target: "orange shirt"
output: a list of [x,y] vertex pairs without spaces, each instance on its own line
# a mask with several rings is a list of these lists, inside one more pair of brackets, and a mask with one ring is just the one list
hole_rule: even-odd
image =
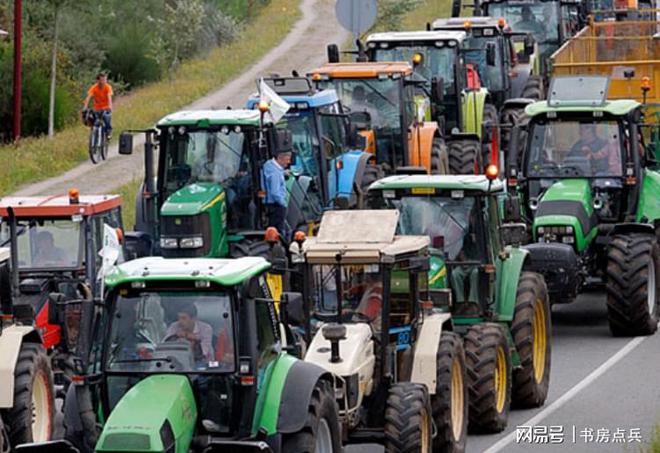
[[110,98],[113,94],[112,87],[107,83],[101,88],[97,82],[96,84],[92,85],[88,91],[88,95],[92,97],[93,101],[93,107],[95,111],[104,110],[110,109]]

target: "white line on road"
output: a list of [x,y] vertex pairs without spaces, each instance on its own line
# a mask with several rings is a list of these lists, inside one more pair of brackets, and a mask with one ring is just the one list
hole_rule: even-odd
[[[556,411],[570,400],[582,390],[588,386],[643,342],[647,337],[636,337],[630,341],[616,353],[591,373],[543,410],[519,426],[535,426],[542,420]],[[503,450],[505,447],[515,440],[516,431],[514,430],[487,449],[483,453],[496,453]]]

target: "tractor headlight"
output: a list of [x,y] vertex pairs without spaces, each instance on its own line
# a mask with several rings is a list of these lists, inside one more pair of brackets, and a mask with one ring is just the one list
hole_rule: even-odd
[[186,238],[181,238],[179,242],[180,248],[185,249],[191,249],[200,248],[204,246],[204,242],[202,237],[190,237]]
[[567,226],[566,228],[566,232],[569,234],[573,234],[574,230],[572,226]]
[[537,234],[539,235],[543,235],[545,232],[545,228],[543,227],[539,227],[537,230]]
[[575,243],[575,239],[574,236],[570,235],[567,235],[562,237],[562,242],[565,244],[573,244]]
[[179,244],[178,239],[176,238],[169,238],[165,237],[160,239],[160,247],[163,249],[174,249],[178,248]]

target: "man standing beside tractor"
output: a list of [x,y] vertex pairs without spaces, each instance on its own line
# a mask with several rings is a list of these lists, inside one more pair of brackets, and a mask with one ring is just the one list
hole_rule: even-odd
[[278,153],[264,164],[263,171],[263,185],[265,192],[265,202],[268,219],[268,226],[276,228],[280,234],[286,235],[286,215],[288,203],[287,198],[287,191],[285,183],[285,177],[287,174],[287,169],[290,164],[292,159],[292,155],[291,151],[287,150]]

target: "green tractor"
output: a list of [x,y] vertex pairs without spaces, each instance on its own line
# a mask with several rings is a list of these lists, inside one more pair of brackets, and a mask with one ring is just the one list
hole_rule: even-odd
[[381,443],[388,453],[409,452],[464,452],[467,432],[467,395],[465,357],[460,337],[453,332],[452,315],[434,310],[433,292],[429,292],[428,275],[429,266],[428,237],[395,235],[399,215],[397,211],[350,210],[325,212],[317,236],[291,245],[292,261],[300,266],[305,277],[304,303],[306,316],[303,328],[308,346],[304,361],[319,366],[337,376],[335,391],[339,406],[339,414],[348,444]]
[[533,268],[545,276],[553,303],[571,302],[583,289],[606,287],[609,328],[614,335],[647,335],[656,331],[658,318],[658,299],[657,286],[660,282],[660,247],[657,240],[660,223],[660,208],[657,201],[660,190],[660,177],[655,147],[646,143],[647,132],[641,104],[632,100],[606,100],[608,78],[595,76],[554,78],[551,87],[551,95],[547,102],[534,103],[525,109],[530,121],[524,129],[514,128],[512,135],[512,151],[507,167],[507,175],[510,197],[506,204],[507,215],[513,222],[524,221],[531,229],[531,244],[526,247],[532,255]]
[[542,276],[531,270],[531,254],[519,245],[519,225],[504,226],[500,217],[500,198],[505,194],[504,185],[491,164],[487,175],[392,176],[378,181],[371,186],[369,194],[371,208],[394,209],[399,211],[398,232],[405,235],[423,235],[430,238],[430,270],[427,284],[433,301],[440,301],[433,310],[443,313],[450,313],[455,331],[463,335],[469,390],[469,427],[474,432],[498,432],[506,427],[510,405],[517,407],[539,407],[545,402],[549,387],[551,356],[551,324],[547,288]]
[[65,438],[55,442],[25,445],[18,452],[62,452],[78,450],[83,453],[146,452],[175,453],[232,451],[309,452],[339,452],[341,447],[341,434],[333,388],[334,378],[320,367],[299,360],[287,352],[293,348],[286,316],[302,316],[302,296],[292,293],[284,293],[279,312],[266,283],[266,273],[271,265],[260,256],[235,259],[176,259],[146,257],[116,266],[105,277],[107,291],[103,303],[85,304],[82,317],[91,323],[88,355],[81,357],[81,373],[68,391],[64,407]]

